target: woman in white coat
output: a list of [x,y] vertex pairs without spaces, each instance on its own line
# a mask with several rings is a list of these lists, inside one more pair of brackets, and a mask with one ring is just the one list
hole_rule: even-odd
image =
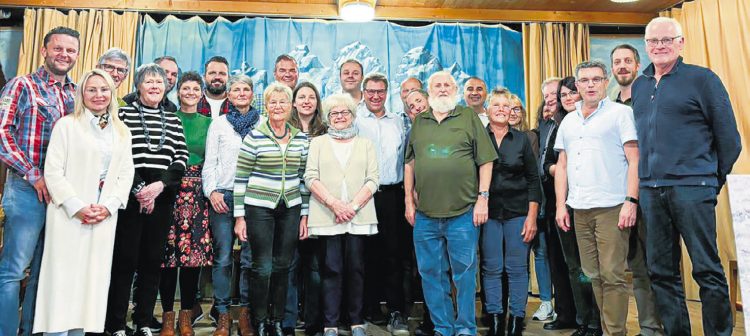
[[130,132],[118,117],[118,106],[113,81],[106,72],[96,69],[84,74],[76,92],[74,113],[60,119],[53,129],[44,169],[44,177],[52,201],[47,208],[44,251],[41,267],[33,332],[48,335],[82,335],[86,332],[103,332],[104,327],[118,209],[124,208],[127,203],[134,174]]

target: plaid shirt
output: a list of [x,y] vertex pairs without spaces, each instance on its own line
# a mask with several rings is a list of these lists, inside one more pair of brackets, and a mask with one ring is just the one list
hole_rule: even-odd
[[68,76],[63,83],[58,82],[44,67],[40,67],[36,72],[25,76],[18,76],[9,81],[3,90],[0,102],[0,159],[11,168],[13,173],[24,177],[29,183],[33,184],[41,178],[45,155],[53,127],[56,121],[63,116],[73,112],[76,86]]
[[[206,116],[210,118],[212,117],[211,106],[207,100],[206,96],[204,91],[204,95],[201,98],[197,105],[197,112],[202,115]],[[219,112],[219,116],[224,115],[228,113],[230,104],[228,99],[226,97],[221,105]]]

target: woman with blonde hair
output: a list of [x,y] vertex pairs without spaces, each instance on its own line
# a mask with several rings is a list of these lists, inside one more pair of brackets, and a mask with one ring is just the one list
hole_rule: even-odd
[[103,333],[118,211],[126,206],[134,174],[130,131],[118,117],[118,104],[113,81],[107,72],[96,69],[83,74],[76,93],[74,113],[60,119],[53,129],[45,163],[44,177],[52,201],[47,208],[44,255],[42,260],[35,317],[34,332],[49,335],[82,335],[86,332]]

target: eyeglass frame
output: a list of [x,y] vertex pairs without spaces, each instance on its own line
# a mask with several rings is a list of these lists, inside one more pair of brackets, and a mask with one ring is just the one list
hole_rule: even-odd
[[[130,69],[126,67],[118,67],[114,65],[106,63],[102,63],[98,65],[102,68],[103,71],[110,72],[114,70],[117,74],[122,75],[126,75],[129,73]],[[111,69],[106,69],[109,68]]]
[[658,45],[670,46],[674,44],[674,40],[683,37],[682,35],[676,35],[678,36],[671,37],[667,37],[660,39],[656,39],[654,38],[650,39],[646,39],[644,40],[648,46],[655,47],[660,46]]
[[584,86],[589,84],[589,81],[593,83],[595,85],[597,85],[609,79],[605,77],[600,77],[598,76],[590,79],[588,78],[584,78],[576,80],[576,84],[577,83]]
[[329,120],[332,118],[336,118],[340,116],[345,117],[345,116],[349,116],[353,114],[351,110],[347,109],[348,110],[333,112],[329,112],[328,115]]

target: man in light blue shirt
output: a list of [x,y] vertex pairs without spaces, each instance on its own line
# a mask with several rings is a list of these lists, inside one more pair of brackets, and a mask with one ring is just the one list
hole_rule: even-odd
[[[364,104],[358,107],[355,122],[359,135],[372,141],[377,151],[380,180],[379,190],[374,195],[379,234],[367,238],[365,245],[365,313],[369,313],[371,322],[379,321],[380,303],[385,298],[389,313],[387,329],[394,335],[409,335],[406,319],[403,281],[405,276],[402,264],[411,257],[411,230],[404,217],[405,211],[403,181],[405,136],[402,117],[386,111],[385,107],[388,89],[388,79],[381,73],[371,73],[363,80]],[[378,294],[382,289],[383,295]]]
[[598,61],[586,61],[576,66],[576,86],[583,100],[577,103],[577,109],[563,120],[559,127],[554,149],[560,152],[555,175],[555,187],[557,198],[556,222],[562,230],[569,231],[571,222],[566,204],[574,209],[575,227],[583,271],[591,280],[595,298],[601,312],[601,318],[604,335],[626,336],[625,324],[628,310],[629,290],[625,274],[629,242],[630,229],[636,222],[638,187],[638,155],[637,138],[632,109],[628,106],[613,102],[606,97],[608,78],[606,65]]

